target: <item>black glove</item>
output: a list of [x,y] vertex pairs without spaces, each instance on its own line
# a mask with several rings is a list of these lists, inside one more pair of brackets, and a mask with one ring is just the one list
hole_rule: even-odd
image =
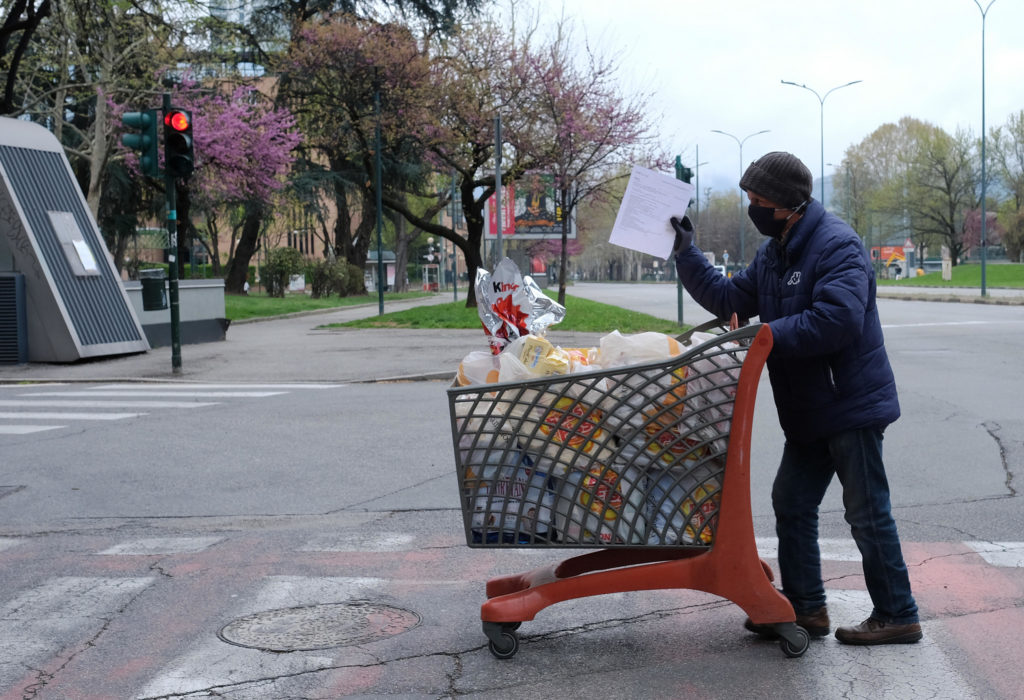
[[674,217],[670,217],[670,223],[676,234],[671,256],[672,259],[680,252],[687,249],[692,245],[694,237],[694,229],[688,217],[684,215],[680,218]]

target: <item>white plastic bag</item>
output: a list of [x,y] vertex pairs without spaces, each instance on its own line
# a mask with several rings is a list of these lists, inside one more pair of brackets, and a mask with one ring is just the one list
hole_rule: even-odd
[[499,382],[499,363],[497,357],[489,351],[470,351],[459,365],[456,377],[457,384],[462,386]]

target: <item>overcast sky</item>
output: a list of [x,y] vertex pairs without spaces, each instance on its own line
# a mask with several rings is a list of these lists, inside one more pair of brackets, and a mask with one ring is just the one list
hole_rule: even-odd
[[[881,125],[909,116],[930,122],[952,133],[959,127],[981,134],[982,15],[974,0],[563,0],[536,0],[545,16],[555,18],[561,9],[574,20],[578,39],[588,38],[603,55],[617,55],[626,89],[654,93],[653,107],[666,148],[692,166],[699,151],[701,189],[738,187],[740,150],[736,140],[710,130],[726,131],[741,140],[757,131],[771,130],[745,140],[742,153],[744,165],[766,151],[785,150],[800,156],[818,179],[821,171],[820,101],[811,91],[779,83],[781,79],[805,84],[822,96],[832,88],[858,79],[864,82],[834,91],[824,101],[824,157],[826,175],[833,170],[826,163],[840,163],[846,148],[861,141]],[[1024,0],[995,0],[985,18],[986,129],[1005,123],[1009,115],[1024,110]]]

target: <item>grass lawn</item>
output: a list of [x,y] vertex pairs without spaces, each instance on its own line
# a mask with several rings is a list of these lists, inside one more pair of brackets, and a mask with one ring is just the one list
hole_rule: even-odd
[[[675,323],[643,313],[635,312],[618,307],[566,295],[566,315],[563,321],[551,327],[551,331],[565,331],[607,333],[616,329],[625,334],[647,331],[655,331],[676,336],[685,329]],[[482,330],[480,318],[476,308],[466,308],[464,301],[420,307],[339,324],[331,324],[327,327],[370,328],[417,328],[432,329],[445,328]]]
[[[380,301],[377,294],[359,296],[341,297],[334,296],[318,299],[314,299],[304,294],[293,294],[280,298],[250,292],[250,295],[225,295],[226,317],[232,321],[245,319],[276,316],[299,312],[334,308],[364,304],[376,304]],[[429,296],[429,292],[407,292],[403,293],[385,293],[385,300],[393,300]]]
[[[566,319],[551,330],[606,333],[615,328],[624,333],[655,331],[674,335],[684,330],[672,322],[649,315],[566,295]],[[298,312],[364,304],[378,304],[377,294],[353,297],[313,299],[306,295],[298,294],[277,298],[251,292],[249,296],[225,295],[226,317],[233,320],[275,316]],[[476,309],[466,309],[464,300],[443,304],[420,307],[335,325],[354,328],[436,328],[481,329],[480,320]],[[951,282],[942,281],[941,271],[901,280],[879,280],[879,284],[888,287],[910,288],[923,286],[934,287],[981,287],[981,263],[953,266]],[[986,286],[990,288],[1024,288],[1024,264],[998,263],[986,265]],[[385,300],[391,300],[428,296],[428,292],[386,293]]]
[[[944,281],[940,271],[926,274],[922,276],[899,280],[879,280],[880,285],[900,287],[915,287],[919,286],[938,287],[981,287],[981,267],[980,263],[960,264],[952,268],[952,281]],[[1024,288],[1024,265],[1016,263],[998,263],[996,264],[986,264],[986,287],[1013,288]]]

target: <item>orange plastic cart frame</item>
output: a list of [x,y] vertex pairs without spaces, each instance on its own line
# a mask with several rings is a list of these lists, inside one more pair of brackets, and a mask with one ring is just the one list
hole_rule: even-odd
[[494,655],[507,659],[519,649],[515,630],[520,622],[532,620],[540,610],[562,601],[604,594],[643,590],[678,589],[700,590],[729,600],[743,609],[755,624],[774,624],[787,656],[802,656],[808,645],[808,634],[795,624],[795,612],[789,601],[774,586],[771,568],[760,558],[756,548],[750,501],[750,447],[754,409],[760,376],[772,346],[771,330],[765,323],[752,340],[740,372],[735,399],[717,529],[713,546],[705,550],[695,549],[612,548],[587,553],[527,572],[493,579],[486,584],[487,601],[481,606],[481,619]]

